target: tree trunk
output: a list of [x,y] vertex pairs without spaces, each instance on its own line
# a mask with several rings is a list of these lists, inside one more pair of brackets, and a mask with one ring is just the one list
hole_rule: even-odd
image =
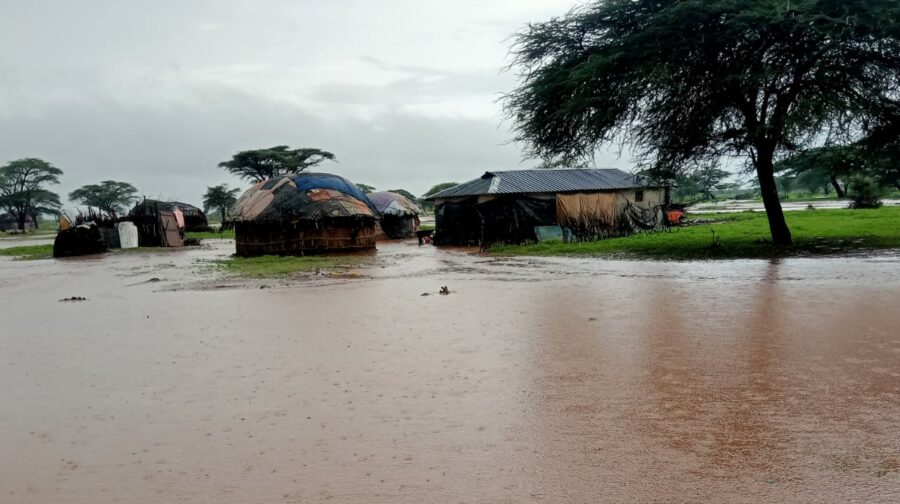
[[18,229],[21,231],[25,231],[25,227],[27,214],[21,211],[17,213],[17,219]]
[[846,194],[845,193],[844,189],[841,187],[839,182],[836,177],[832,176],[830,178],[831,183],[835,190],[837,194],[838,198],[844,198]]
[[791,233],[786,223],[782,207],[779,199],[777,187],[774,176],[774,150],[759,149],[756,161],[756,169],[761,193],[769,225],[773,243],[780,246],[788,246],[792,245]]

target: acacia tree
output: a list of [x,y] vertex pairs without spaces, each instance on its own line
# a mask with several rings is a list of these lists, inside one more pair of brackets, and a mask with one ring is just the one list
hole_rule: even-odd
[[438,184],[431,187],[423,196],[423,198],[429,197],[437,193],[455,186],[460,185],[455,182],[447,182]]
[[108,180],[95,184],[85,185],[69,193],[69,199],[90,207],[96,207],[102,211],[115,215],[123,214],[133,201],[137,199],[137,189],[130,183]]
[[228,209],[233,206],[236,201],[236,197],[239,190],[238,188],[230,188],[225,184],[221,184],[214,186],[208,187],[206,192],[203,197],[204,211],[208,213],[212,210],[218,211],[223,225],[227,222]]
[[533,24],[515,36],[512,67],[521,69],[521,85],[504,99],[508,114],[514,119],[515,138],[526,143],[535,157],[588,158],[602,143],[619,142],[631,146],[640,165],[654,170],[661,179],[671,180],[676,173],[719,161],[725,156],[741,156],[757,176],[774,244],[791,245],[791,236],[779,201],[773,163],[793,150],[821,142],[825,135],[849,144],[889,124],[897,124],[900,71],[900,2],[887,0],[598,0],[545,23]]
[[287,146],[276,146],[270,148],[242,151],[234,155],[231,160],[222,162],[217,165],[238,177],[257,182],[275,177],[299,172],[328,160],[336,160],[335,155],[330,152],[314,148],[307,148],[291,149]]
[[59,196],[47,189],[48,185],[59,184],[59,178],[63,171],[40,159],[34,158],[24,158],[10,162],[4,166],[0,167],[0,205],[16,218],[19,230],[24,230],[28,217],[32,217],[37,225],[37,218],[40,214],[57,212],[60,206]]

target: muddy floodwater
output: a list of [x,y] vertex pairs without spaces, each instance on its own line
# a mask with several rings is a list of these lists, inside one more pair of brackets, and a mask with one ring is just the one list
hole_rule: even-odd
[[[900,255],[720,262],[658,262],[486,257],[463,250],[443,250],[407,242],[386,244],[351,270],[338,275],[315,274],[291,280],[238,281],[219,276],[206,262],[233,251],[233,242],[220,241],[201,249],[62,260],[0,262],[0,503],[285,503],[555,502],[900,503]],[[60,302],[75,295],[87,300]]]

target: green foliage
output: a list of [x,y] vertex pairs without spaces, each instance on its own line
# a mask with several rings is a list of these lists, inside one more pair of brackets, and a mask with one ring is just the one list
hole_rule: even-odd
[[328,160],[336,160],[335,155],[330,152],[315,148],[307,148],[291,149],[287,146],[276,146],[271,148],[243,151],[236,153],[231,160],[222,162],[218,166],[237,176],[253,182],[257,182],[275,177],[299,172]]
[[436,184],[429,189],[423,196],[425,198],[437,193],[455,186],[460,184],[453,182],[446,182],[444,183]]
[[208,214],[212,211],[216,211],[219,215],[219,217],[223,224],[227,221],[228,211],[236,202],[239,189],[235,188],[229,188],[227,184],[222,184],[208,187],[203,197],[204,211]]
[[732,175],[728,172],[718,168],[714,165],[707,165],[691,172],[678,175],[675,180],[675,187],[673,191],[673,197],[674,201],[686,203],[698,200],[696,199],[707,200],[714,199],[716,190],[725,188],[724,180]]
[[365,194],[369,194],[375,191],[376,189],[375,187],[370,185],[359,183],[355,185]]
[[900,207],[884,207],[873,210],[831,210],[786,212],[787,218],[795,235],[794,247],[779,247],[766,240],[768,223],[764,213],[749,212],[693,216],[714,223],[698,224],[666,231],[643,233],[625,237],[578,243],[542,243],[533,245],[493,247],[490,252],[507,255],[567,255],[663,259],[701,259],[759,257],[773,257],[791,255],[841,253],[853,250],[900,247]]
[[95,184],[85,185],[69,193],[69,199],[90,207],[95,207],[104,212],[114,215],[120,215],[124,214],[137,197],[137,189],[129,183],[108,180]]
[[357,256],[263,256],[247,258],[233,257],[214,263],[228,274],[244,277],[259,278],[288,276],[292,274],[315,272],[313,271],[347,269],[357,265],[360,260]]
[[41,245],[22,246],[16,247],[0,248],[0,256],[11,257],[17,260],[35,260],[52,258],[53,250],[53,244],[43,244]]
[[224,225],[217,231],[189,232],[185,232],[185,238],[192,239],[235,239],[235,232],[233,228],[227,230]]
[[37,223],[41,214],[57,214],[61,206],[58,194],[48,190],[47,186],[59,183],[59,177],[64,173],[60,169],[43,160],[35,158],[25,158],[10,162],[4,166],[0,167],[0,207],[16,217],[19,225],[19,229],[23,229],[28,216]]
[[850,196],[852,200],[852,207],[858,209],[877,208],[883,204],[880,200],[882,191],[877,181],[872,177],[861,174],[856,174],[850,177],[849,188]]
[[773,169],[774,159],[816,140],[823,130],[846,143],[874,134],[879,126],[898,123],[900,108],[896,92],[900,69],[900,2],[885,0],[725,0],[713,2],[677,0],[598,0],[545,23],[532,24],[515,38],[513,67],[521,70],[521,85],[504,99],[507,110],[515,122],[516,140],[526,143],[535,158],[589,158],[599,145],[619,140],[632,146],[638,161],[667,180],[693,168],[717,162],[724,155],[743,156],[756,172],[774,240],[787,245],[792,240],[779,204]]

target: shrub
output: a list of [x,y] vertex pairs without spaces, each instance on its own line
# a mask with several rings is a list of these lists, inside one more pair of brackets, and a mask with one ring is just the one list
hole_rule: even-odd
[[852,200],[851,208],[878,208],[883,204],[880,200],[881,194],[881,188],[876,180],[869,176],[858,174],[852,176],[849,181],[849,194]]

